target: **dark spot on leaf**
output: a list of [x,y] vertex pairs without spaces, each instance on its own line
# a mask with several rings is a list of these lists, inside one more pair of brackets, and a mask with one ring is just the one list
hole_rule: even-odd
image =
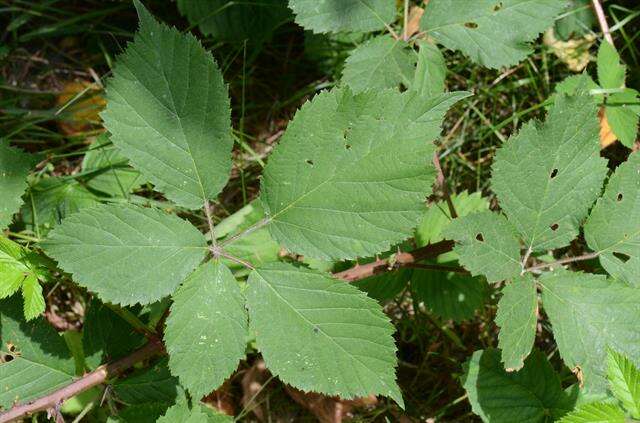
[[623,253],[617,252],[613,252],[613,255],[620,260],[625,263],[631,258],[629,255]]
[[550,175],[550,178],[555,178],[558,172],[558,169],[553,169]]
[[346,144],[345,147],[348,151],[349,150],[351,149],[351,145],[350,144]]
[[319,329],[316,325],[315,327],[314,325],[313,332],[317,334],[318,332],[319,334]]
[[622,193],[618,193],[617,197],[617,201],[619,202],[622,201],[623,197],[623,194]]
[[496,12],[503,8],[503,4],[502,2],[498,2],[495,6],[494,4],[493,11]]
[[306,163],[312,166],[314,165],[314,162],[312,160],[308,159],[307,158]]
[[484,242],[484,239],[482,234],[480,233],[479,232],[476,236],[476,240],[481,241],[479,242]]
[[11,361],[15,358],[11,355],[5,354],[7,355],[4,355],[0,356],[0,363],[6,363]]
[[474,22],[467,22],[463,25],[466,27],[472,29],[476,29],[478,26],[478,24]]
[[550,228],[552,231],[556,231],[559,227],[560,226],[556,223],[555,223],[551,225]]

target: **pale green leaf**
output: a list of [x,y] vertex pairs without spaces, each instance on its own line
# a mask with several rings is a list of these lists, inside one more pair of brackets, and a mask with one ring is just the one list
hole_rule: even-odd
[[614,277],[636,286],[640,286],[640,177],[640,153],[633,153],[616,170],[609,180],[604,193],[593,208],[584,227],[585,238],[589,247],[599,254],[599,259],[603,267]]
[[589,96],[558,96],[554,105],[549,112],[545,123],[541,125],[531,122],[527,123],[517,135],[513,136],[495,154],[492,170],[492,188],[497,195],[502,209],[509,221],[519,231],[526,248],[535,251],[564,247],[578,235],[579,226],[598,195],[607,171],[606,160],[600,157],[599,126],[596,114],[597,106]]
[[231,137],[229,100],[221,72],[210,53],[205,50],[197,39],[188,33],[183,33],[158,22],[136,1],[141,27],[126,50],[118,59],[113,72],[114,76],[107,84],[107,108],[101,115],[111,135],[111,140],[142,174],[170,199],[180,205],[192,209],[202,207],[205,200],[214,198],[226,184],[230,170],[233,141]]
[[625,66],[621,64],[619,55],[615,48],[608,42],[603,40],[598,51],[597,60],[597,69],[598,79],[601,87],[606,89],[619,88],[624,87],[625,77]]
[[368,32],[382,29],[394,19],[396,13],[394,2],[389,0],[330,0],[326,1],[310,0],[289,0],[289,6],[295,14],[295,21],[303,27],[316,33],[329,32]]
[[416,59],[413,51],[408,48],[408,44],[401,40],[395,40],[390,36],[385,34],[371,39],[353,50],[346,60],[341,80],[346,84],[356,93],[371,89],[397,88],[401,84],[409,86],[414,72]]
[[523,276],[515,278],[502,289],[502,296],[498,304],[498,309],[495,321],[500,328],[498,345],[501,350],[503,363],[507,371],[519,370],[523,367],[525,359],[531,351],[535,340],[538,311],[538,300],[535,279],[528,273]]
[[12,222],[13,216],[20,208],[22,202],[22,196],[27,188],[27,183],[26,179],[35,161],[32,156],[18,149],[8,146],[6,142],[0,142],[0,199],[0,230],[4,229]]
[[395,380],[396,350],[392,336],[394,329],[378,303],[353,286],[322,273],[283,263],[274,263],[253,271],[249,278],[247,298],[251,328],[256,334],[257,345],[270,371],[284,382],[304,391],[313,391],[348,398],[379,394],[391,397],[402,406],[402,397]]
[[606,101],[605,114],[610,127],[621,143],[629,148],[633,148],[638,134],[638,123],[640,119],[640,97],[637,91],[632,89],[627,88],[623,92],[611,94]]
[[184,283],[174,295],[170,314],[167,320],[164,338],[169,357],[169,366],[173,374],[179,377],[181,385],[187,389],[194,398],[200,398],[217,388],[235,371],[240,360],[244,357],[247,338],[247,314],[244,306],[245,302],[235,278],[226,266],[218,262],[209,262],[198,268]]
[[336,89],[320,94],[300,109],[289,125],[277,148],[272,153],[263,174],[262,187],[262,202],[270,222],[269,228],[274,238],[292,252],[323,259],[341,259],[372,256],[411,236],[424,209],[424,199],[430,192],[435,173],[431,160],[435,148],[431,142],[439,133],[442,117],[451,104],[464,97],[468,93],[450,93],[426,99],[412,92],[370,91],[355,96],[347,89]]
[[170,294],[199,263],[204,258],[206,250],[206,240],[198,230],[187,222],[175,216],[153,209],[118,204],[114,205],[102,205],[84,210],[69,217],[52,232],[43,246],[50,255],[57,260],[62,269],[74,275],[74,280],[88,289],[97,293],[102,300],[120,304],[150,303]]
[[569,7],[566,12],[562,14],[563,18],[556,20],[555,26],[555,32],[561,40],[565,41],[569,40],[572,36],[576,37],[580,37],[590,33],[590,29],[597,23],[595,15],[592,9],[590,0],[569,0]]
[[176,400],[178,393],[178,379],[170,374],[167,364],[167,360],[163,359],[153,366],[149,368],[141,369],[126,377],[113,383],[113,392],[119,400],[129,405],[156,404],[173,404]]
[[626,423],[627,421],[624,412],[620,409],[618,405],[604,402],[597,403],[584,404],[580,406],[575,410],[564,416],[558,423]]
[[222,414],[199,403],[194,404],[191,408],[184,402],[179,402],[167,410],[165,414],[158,419],[156,423],[174,423],[178,422],[183,423],[231,423],[234,421],[233,417]]
[[553,25],[554,19],[565,7],[565,2],[558,0],[436,0],[428,3],[421,21],[421,29],[448,48],[461,51],[475,62],[487,67],[496,68],[516,64],[533,51],[529,44],[543,31]]
[[484,422],[497,423],[527,423],[548,422],[550,417],[557,418],[568,412],[566,395],[562,390],[559,378],[544,355],[535,349],[526,360],[523,368],[515,372],[506,372],[500,360],[500,351],[493,349],[488,349],[483,351],[476,351],[471,358],[465,365],[465,374],[463,378],[463,385],[468,395],[473,412],[480,416]]
[[500,214],[489,211],[485,211],[454,219],[443,233],[445,237],[457,241],[454,250],[459,256],[459,262],[474,275],[484,275],[489,282],[496,282],[514,277],[521,273],[520,252],[520,244],[515,231],[505,217]]
[[45,300],[42,291],[42,287],[38,281],[37,277],[34,275],[30,275],[25,278],[22,284],[22,294],[24,302],[23,308],[24,314],[26,320],[32,320],[45,312]]
[[417,64],[413,81],[410,88],[422,95],[429,96],[433,96],[443,93],[445,89],[446,65],[443,55],[439,48],[435,45],[424,41],[418,42],[419,50]]
[[617,399],[620,400],[626,410],[635,418],[640,418],[640,373],[635,365],[626,357],[612,350],[608,350],[608,370],[607,374],[610,384],[610,389]]
[[552,325],[554,337],[561,356],[568,367],[573,369],[579,366],[583,374],[584,388],[596,394],[606,391],[607,346],[629,357],[634,363],[640,361],[640,327],[634,323],[640,312],[640,290],[615,280],[609,280],[605,276],[565,271],[558,271],[544,276],[539,282],[543,286],[542,295],[543,305]]

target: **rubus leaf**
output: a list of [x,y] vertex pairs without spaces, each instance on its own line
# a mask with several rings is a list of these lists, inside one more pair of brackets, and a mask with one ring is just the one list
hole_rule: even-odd
[[527,248],[532,251],[557,248],[565,246],[578,235],[579,227],[599,193],[607,171],[606,160],[599,156],[599,126],[596,116],[596,104],[586,95],[568,97],[559,95],[549,112],[545,123],[541,126],[529,121],[517,135],[513,136],[496,153],[492,169],[492,188],[497,195],[502,209],[509,221],[518,230]]
[[273,263],[255,270],[249,277],[247,298],[251,328],[256,334],[257,344],[270,371],[284,382],[304,391],[314,391],[330,395],[338,395],[346,399],[373,394],[382,394],[390,397],[402,406],[402,397],[395,380],[396,349],[392,335],[394,329],[378,303],[353,286],[322,273],[283,263]]
[[603,40],[600,45],[597,57],[597,68],[598,80],[601,87],[606,89],[619,88],[624,87],[625,77],[625,66],[621,64],[620,57],[615,48],[609,43]]
[[615,280],[608,280],[606,276],[565,271],[557,271],[543,276],[539,281],[543,288],[542,293],[543,306],[551,322],[555,339],[561,356],[567,366],[573,369],[578,367],[582,370],[585,389],[593,393],[601,393],[606,391],[607,346],[625,355],[635,362],[640,361],[640,350],[636,347],[640,341],[640,328],[633,323],[640,312],[640,290]]
[[190,407],[182,400],[167,410],[165,414],[158,419],[156,423],[173,423],[177,422],[186,423],[231,423],[235,420],[230,416],[219,413],[209,408],[197,403]]
[[516,232],[504,216],[488,211],[455,218],[443,233],[446,238],[454,239],[457,243],[454,250],[459,256],[460,263],[474,275],[484,275],[489,282],[496,282],[514,277],[521,272],[520,253],[520,246]]
[[139,405],[132,405],[120,410],[116,416],[111,416],[107,419],[107,423],[155,423],[167,410],[167,405],[162,403],[146,403]]
[[274,238],[291,251],[319,259],[341,259],[372,256],[411,236],[424,209],[424,199],[430,192],[435,173],[431,160],[434,148],[430,141],[438,135],[442,118],[449,106],[469,94],[460,92],[446,94],[426,99],[412,92],[370,91],[354,96],[348,89],[336,89],[320,94],[300,109],[272,154],[263,174],[261,199],[270,222],[269,228]]
[[57,260],[62,269],[74,275],[74,280],[88,289],[97,293],[102,300],[125,305],[153,302],[171,293],[198,264],[205,256],[206,240],[200,232],[186,221],[158,210],[129,205],[113,204],[85,209],[65,219],[63,223],[50,233],[48,240],[43,243],[44,250]]
[[155,20],[137,0],[135,2],[140,21],[140,28],[126,50],[118,59],[107,87],[107,108],[101,115],[114,143],[142,174],[170,199],[180,205],[192,209],[202,207],[204,200],[215,198],[227,181],[231,166],[231,150],[233,143],[231,136],[229,99],[222,75],[213,58],[191,34],[184,34]]
[[500,351],[493,349],[488,349],[475,352],[471,358],[465,365],[465,374],[463,378],[463,385],[469,397],[473,412],[480,416],[483,421],[492,423],[535,422],[546,422],[549,417],[558,418],[570,410],[569,400],[561,387],[560,379],[542,352],[534,350],[526,360],[523,368],[516,372],[506,372],[500,360]]
[[446,65],[445,60],[440,50],[436,45],[423,41],[418,43],[419,49],[417,64],[413,81],[411,85],[411,89],[417,92],[421,95],[428,96],[434,96],[443,93],[445,89]]
[[170,405],[174,403],[178,395],[178,379],[172,376],[167,366],[167,360],[163,359],[150,368],[138,370],[131,375],[122,380],[118,380],[112,385],[113,391],[119,400],[129,405],[160,404]]
[[622,144],[629,148],[633,148],[638,134],[638,123],[640,119],[640,97],[637,91],[633,89],[626,88],[623,92],[611,94],[606,101],[605,114],[608,122],[611,128]]
[[568,41],[572,36],[581,37],[589,33],[591,29],[597,21],[596,20],[593,11],[590,7],[590,0],[569,0],[569,6],[566,12],[562,14],[562,18],[556,20],[554,30],[561,40]]
[[27,188],[27,177],[31,169],[35,164],[34,158],[30,155],[16,148],[11,147],[5,142],[0,142],[0,197],[2,200],[0,203],[0,230],[5,229],[11,222],[15,213],[19,210],[22,203],[22,196]]
[[30,275],[25,278],[22,284],[22,294],[24,302],[23,307],[24,315],[26,320],[31,320],[41,315],[45,310],[45,301],[40,283],[35,275]]
[[569,413],[562,418],[558,423],[623,423],[627,422],[624,412],[615,404],[600,402],[580,405],[577,409]]
[[394,19],[395,13],[395,6],[393,2],[388,0],[346,0],[318,2],[317,0],[289,0],[289,6],[295,14],[295,22],[303,27],[316,33],[331,32],[368,32],[382,29]]
[[412,50],[408,49],[408,44],[401,40],[395,40],[387,35],[382,35],[369,40],[352,51],[346,60],[341,80],[350,87],[355,94],[369,89],[397,88],[402,83],[405,87],[410,85],[415,69],[416,57]]
[[44,319],[40,318],[28,323],[22,318],[22,307],[17,297],[0,301],[0,352],[11,359],[0,363],[0,408],[9,408],[16,402],[23,403],[45,395],[74,380],[75,372],[75,366],[74,361],[63,339]]
[[523,367],[525,359],[532,350],[535,338],[538,313],[538,302],[536,284],[532,275],[528,273],[522,276],[517,277],[503,288],[501,298],[498,304],[498,309],[495,321],[500,328],[498,345],[501,351],[502,361],[507,371],[519,370]]
[[412,269],[399,269],[398,271],[379,274],[357,281],[352,282],[352,284],[365,293],[371,298],[383,303],[393,298],[405,288],[411,278],[412,273]]
[[554,19],[565,7],[565,2],[557,0],[437,0],[428,3],[421,21],[421,29],[448,48],[461,51],[475,62],[486,67],[497,68],[516,64],[533,51],[529,42],[554,23]]
[[610,388],[615,397],[620,400],[626,410],[635,418],[640,418],[640,373],[635,365],[626,357],[610,349],[608,352],[608,370],[607,374],[610,384]]
[[589,247],[599,254],[600,263],[609,274],[632,285],[640,286],[640,181],[638,177],[640,170],[640,153],[633,153],[616,170],[609,180],[603,195],[598,199],[587,220],[584,227],[585,238]]
[[205,263],[191,275],[173,296],[170,316],[167,320],[164,338],[169,357],[169,366],[173,374],[179,377],[182,386],[186,388],[194,398],[200,398],[217,388],[228,378],[237,367],[240,360],[244,357],[248,334],[247,314],[244,306],[245,302],[238,285],[230,270],[221,262]]

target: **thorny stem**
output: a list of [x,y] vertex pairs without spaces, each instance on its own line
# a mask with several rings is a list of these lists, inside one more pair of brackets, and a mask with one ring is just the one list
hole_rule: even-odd
[[579,256],[569,257],[552,262],[548,263],[544,263],[526,268],[524,271],[526,272],[530,272],[542,269],[555,267],[564,264],[593,259],[598,257],[600,253],[598,252],[594,252],[586,254]]
[[599,0],[592,0],[592,4],[594,9],[601,29],[603,33],[605,40],[615,47],[612,36],[611,36],[609,28],[604,11],[601,4]]

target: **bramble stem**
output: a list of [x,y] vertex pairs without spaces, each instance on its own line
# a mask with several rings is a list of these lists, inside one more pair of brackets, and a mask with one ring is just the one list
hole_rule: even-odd
[[599,252],[593,252],[579,256],[569,257],[552,262],[548,263],[544,263],[526,268],[524,271],[527,272],[548,268],[564,264],[588,260],[599,257]]
[[604,36],[605,40],[615,47],[604,12],[599,0],[592,0],[592,4],[596,14],[599,24]]
[[441,189],[449,210],[451,218],[454,219],[458,217],[455,207],[451,199],[449,192],[444,175],[442,169],[439,156],[437,150],[433,156],[433,163],[436,169],[437,173],[437,182]]
[[211,213],[211,205],[209,201],[210,200],[205,200],[204,205],[204,209],[207,222],[209,227],[210,235],[212,243],[212,246],[216,246],[217,243],[214,230],[214,225]]

